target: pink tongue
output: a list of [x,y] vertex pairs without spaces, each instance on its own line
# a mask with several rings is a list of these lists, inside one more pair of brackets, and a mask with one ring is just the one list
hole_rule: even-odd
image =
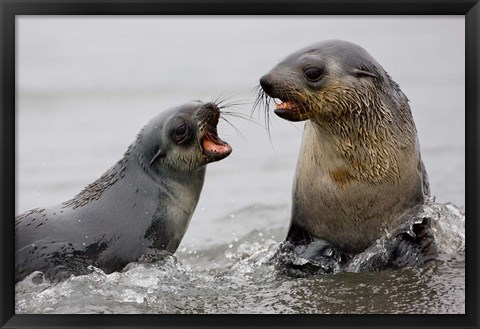
[[212,152],[223,153],[228,151],[229,149],[228,145],[218,144],[213,143],[213,142],[208,139],[205,138],[203,141],[203,145],[204,149],[205,149]]

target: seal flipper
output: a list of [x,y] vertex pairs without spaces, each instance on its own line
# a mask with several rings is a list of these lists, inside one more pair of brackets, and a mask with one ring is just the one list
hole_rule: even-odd
[[326,274],[332,274],[338,272],[349,257],[336,248],[331,245],[327,242],[323,240],[316,239],[308,244],[295,245],[290,242],[286,241],[282,243],[276,255],[276,266],[279,271],[284,274],[291,277],[307,277],[317,273]]
[[413,225],[410,232],[403,232],[397,235],[390,240],[386,242],[385,252],[375,254],[360,266],[359,270],[366,271],[382,270],[388,268],[399,268],[407,266],[420,266],[431,260],[437,259],[438,252],[433,233],[431,229],[431,218],[424,218],[422,222]]
[[274,257],[276,261],[276,266],[279,271],[284,274],[291,277],[307,277],[317,273],[328,274],[332,274],[338,272],[341,268],[351,257],[351,256],[341,251],[326,241],[315,238],[298,225],[292,223],[286,240],[280,246]]
[[403,233],[397,236],[394,240],[391,251],[390,258],[388,265],[392,267],[416,266],[421,265],[430,260],[437,258],[438,252],[433,233],[431,229],[431,218],[425,218],[420,224],[414,224],[412,228],[413,233]]
[[[276,267],[283,274],[293,277],[307,277],[317,273],[326,274],[336,273],[349,264],[350,261],[355,259],[353,255],[346,253],[335,247],[328,242],[314,237],[296,224],[292,224],[286,240],[280,246],[274,257],[276,261]],[[436,259],[438,255],[437,249],[433,233],[431,229],[431,218],[424,218],[422,222],[413,225],[410,232],[403,232],[386,241],[385,251],[376,253],[357,268],[361,271],[374,271],[389,268],[399,268],[407,266],[420,266],[430,260]]]

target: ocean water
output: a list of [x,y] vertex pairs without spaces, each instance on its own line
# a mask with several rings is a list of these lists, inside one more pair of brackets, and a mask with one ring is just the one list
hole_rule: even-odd
[[17,20],[16,197],[16,214],[37,207],[48,207],[69,199],[94,180],[118,160],[144,124],[161,111],[194,99],[208,101],[220,96],[244,103],[231,110],[250,115],[259,78],[286,55],[311,43],[327,39],[347,39],[366,48],[400,85],[410,102],[419,137],[424,162],[430,177],[431,190],[437,202],[431,210],[436,214],[437,237],[442,251],[440,260],[423,267],[365,273],[343,273],[295,279],[278,276],[267,261],[285,236],[290,218],[292,183],[304,124],[287,122],[271,114],[270,133],[266,132],[263,112],[254,113],[251,121],[229,118],[238,131],[224,122],[219,123],[219,136],[233,146],[233,153],[224,160],[209,165],[203,191],[187,232],[175,254],[156,264],[131,264],[124,272],[107,275],[99,270],[90,275],[75,277],[56,285],[45,283],[36,286],[28,278],[16,285],[16,313],[465,313],[465,275],[464,224],[465,188],[464,21],[462,16],[420,17],[211,17],[51,17],[19,16]]

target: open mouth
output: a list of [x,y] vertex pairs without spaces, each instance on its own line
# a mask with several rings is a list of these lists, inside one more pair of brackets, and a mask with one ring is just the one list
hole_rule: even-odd
[[217,127],[219,120],[220,116],[220,112],[218,109],[210,108],[211,110],[208,116],[207,120],[204,121],[204,134],[201,140],[201,144],[203,151],[207,158],[209,162],[218,161],[224,159],[233,151],[230,145],[219,138],[217,131]]
[[273,98],[275,105],[274,113],[278,116],[284,119],[291,121],[302,121],[306,119],[303,114],[302,107],[298,105],[295,101],[289,100],[284,100],[277,98]]
[[276,110],[290,110],[295,108],[296,107],[294,102],[292,101],[282,101],[281,99],[277,98],[273,98],[276,108]]
[[231,153],[232,149],[230,145],[219,138],[216,131],[216,126],[215,128],[211,128],[206,131],[204,136],[202,139],[202,143],[203,151],[209,158],[213,158],[215,162],[216,161],[220,160],[226,157]]

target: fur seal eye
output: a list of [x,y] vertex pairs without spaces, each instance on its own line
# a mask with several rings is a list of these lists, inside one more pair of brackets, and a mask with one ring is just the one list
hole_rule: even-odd
[[319,68],[313,67],[312,67],[305,69],[303,72],[306,79],[312,82],[316,82],[320,80],[322,78],[323,74],[323,70]]
[[186,142],[189,138],[191,136],[191,132],[190,127],[185,123],[183,123],[177,127],[174,133],[174,138],[176,142],[180,144]]

